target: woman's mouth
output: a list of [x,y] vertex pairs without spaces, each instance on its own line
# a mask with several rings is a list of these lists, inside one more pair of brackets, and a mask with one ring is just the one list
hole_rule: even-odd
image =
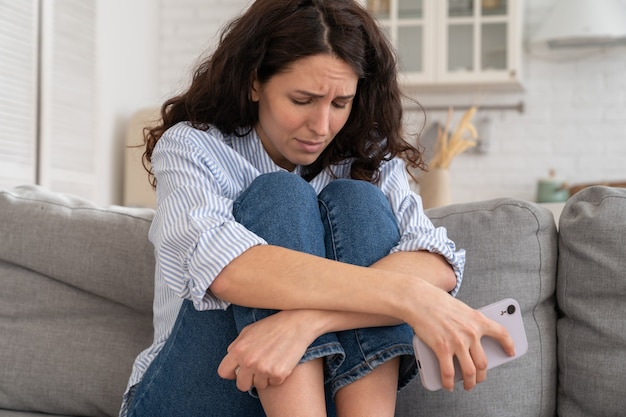
[[308,153],[319,153],[323,150],[325,146],[325,142],[323,141],[308,141],[304,140],[296,139],[296,141],[299,145],[299,147]]

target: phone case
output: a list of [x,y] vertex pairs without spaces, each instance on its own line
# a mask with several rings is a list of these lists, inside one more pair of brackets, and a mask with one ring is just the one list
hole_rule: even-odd
[[[521,310],[516,300],[507,298],[484,307],[479,310],[486,316],[507,328],[514,342],[515,348],[515,356],[511,357],[505,353],[503,349],[495,339],[484,336],[481,342],[488,360],[488,370],[524,355],[528,349],[528,343],[522,319]],[[441,389],[442,385],[439,362],[433,351],[415,335],[413,343],[421,380],[424,387],[429,390],[434,391]],[[455,356],[454,360],[455,372],[455,382],[462,381],[462,375],[460,365]]]

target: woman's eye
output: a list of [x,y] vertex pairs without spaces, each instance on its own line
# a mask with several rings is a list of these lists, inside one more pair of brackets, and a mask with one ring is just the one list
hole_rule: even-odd
[[297,105],[306,105],[311,103],[313,101],[310,99],[299,100],[297,99],[292,99],[292,102]]
[[[313,98],[301,99],[292,98],[291,100],[295,105],[302,106],[308,105],[312,103],[313,103],[314,99]],[[343,101],[332,101],[332,106],[338,109],[344,109],[347,107],[348,103]]]

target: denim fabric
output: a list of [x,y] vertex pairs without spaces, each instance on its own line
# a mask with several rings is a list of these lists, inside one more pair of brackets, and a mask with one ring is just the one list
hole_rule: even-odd
[[320,216],[324,227],[325,257],[343,262],[361,266],[369,266],[389,254],[390,250],[397,245],[400,237],[396,219],[392,212],[386,197],[378,188],[368,182],[345,179],[338,179],[328,184],[318,196]]
[[[361,181],[337,180],[331,182],[317,197],[312,187],[297,175],[282,172],[260,175],[233,205],[235,219],[269,243],[332,259],[367,267],[386,255],[398,243],[399,235],[397,224],[385,197],[375,186]],[[237,389],[234,381],[220,379],[217,369],[231,342],[246,325],[274,313],[274,310],[252,309],[232,305],[226,310],[197,311],[190,300],[185,299],[169,339],[133,392],[128,417],[218,416],[223,417],[247,416],[252,417],[265,415],[258,399]],[[406,385],[417,373],[412,346],[413,333],[408,325],[390,327],[362,329],[322,335],[309,347],[302,361],[323,357],[325,362],[328,417],[336,416],[332,399],[340,388],[362,377],[378,365],[394,357],[401,356],[399,387]]]
[[244,416],[255,417],[265,417],[260,401],[237,389],[235,381],[220,378],[217,369],[221,360],[226,354],[228,345],[238,336],[233,318],[232,309],[199,311],[195,309],[191,301],[185,299],[171,334],[165,345],[150,366],[136,389],[129,408],[128,417],[236,417]]
[[[279,172],[258,176],[248,189],[241,194],[234,204],[233,213],[235,219],[249,230],[264,238],[269,244],[279,246],[322,257],[325,255],[324,227],[320,218],[317,196],[312,188],[301,177],[285,172]],[[345,354],[335,334],[325,334],[316,339],[307,350],[301,362],[324,357],[325,359],[327,382],[330,375],[334,374],[345,358]],[[233,306],[234,316],[238,331],[250,324],[276,312],[275,310],[257,309]],[[250,394],[255,395],[253,389]]]
[[[235,203],[233,213],[237,221],[272,244],[360,266],[369,266],[385,256],[398,244],[400,236],[396,220],[385,196],[377,187],[367,182],[344,179],[337,179],[326,186],[317,197],[308,183],[298,176],[284,172],[260,175]],[[397,356],[402,356],[399,387],[405,386],[417,373],[413,353],[412,343],[413,331],[407,324],[391,327],[361,329],[322,335],[311,344],[301,362],[324,356],[326,381],[333,395],[342,387],[360,378],[382,363]],[[238,330],[275,312],[271,310],[256,309],[233,306],[235,320]]]

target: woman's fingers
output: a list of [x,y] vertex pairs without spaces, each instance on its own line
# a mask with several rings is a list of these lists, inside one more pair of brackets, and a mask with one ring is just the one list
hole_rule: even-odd
[[253,386],[258,389],[262,390],[267,388],[270,384],[268,378],[264,377],[260,377],[255,375],[253,378]]
[[490,324],[489,330],[485,331],[485,336],[488,336],[498,341],[506,353],[510,356],[515,356],[515,347],[514,342],[507,329],[503,326],[493,320],[487,319]]
[[[458,372],[461,372],[466,390],[471,390],[477,383],[481,382],[485,379],[486,375],[487,362],[482,347],[476,348],[461,346],[452,353],[438,357],[440,366],[442,384],[443,388],[449,391],[453,391],[455,383],[455,378]],[[458,367],[454,365],[458,362]]]
[[284,380],[284,378],[273,378],[267,375],[253,373],[252,368],[246,368],[242,369],[239,365],[237,365],[231,355],[227,355],[222,361],[218,369],[218,374],[225,379],[236,380],[236,384],[238,389],[245,392],[254,387],[258,389],[264,389],[271,385],[274,379],[274,385],[280,385]]
[[239,365],[236,359],[233,355],[227,354],[223,359],[220,364],[218,368],[218,374],[221,378],[226,379],[232,380],[236,379],[239,371]]
[[236,383],[237,388],[241,391],[244,392],[248,391],[252,387],[253,383],[253,377],[254,375],[244,370],[245,371],[239,371],[237,376]]
[[259,389],[263,389],[270,385],[281,385],[293,371],[309,345],[314,338],[307,329],[303,335],[302,328],[307,328],[297,324],[303,322],[299,318],[298,311],[283,311],[263,319],[245,327],[231,344],[218,368],[218,374],[224,379],[236,379],[238,390],[247,391],[253,386]]
[[[475,368],[475,384],[481,383],[486,379],[488,364],[488,360],[486,355],[480,344],[480,349],[474,349],[470,350],[470,354],[472,358]],[[465,384],[465,389],[470,389],[467,384]]]
[[462,370],[464,389],[468,391],[472,390],[477,384],[482,382],[486,379],[488,363],[486,355],[479,340],[467,351],[465,353],[461,358],[457,356]]
[[443,388],[449,391],[453,391],[455,380],[454,382],[455,375],[454,356],[447,356],[440,358],[438,358],[440,366],[442,384]]
[[[448,315],[446,322],[442,322],[435,328],[431,328],[431,337],[432,347],[439,361],[442,381],[442,386],[449,391],[453,391],[455,380],[455,375],[459,367],[464,381],[464,388],[469,391],[487,378],[488,358],[480,341],[485,337],[490,337],[499,342],[505,352],[510,356],[514,356],[515,352],[514,342],[505,327],[486,317],[478,311],[453,303],[459,308],[454,310],[456,314]],[[459,363],[455,372],[455,362]]]

